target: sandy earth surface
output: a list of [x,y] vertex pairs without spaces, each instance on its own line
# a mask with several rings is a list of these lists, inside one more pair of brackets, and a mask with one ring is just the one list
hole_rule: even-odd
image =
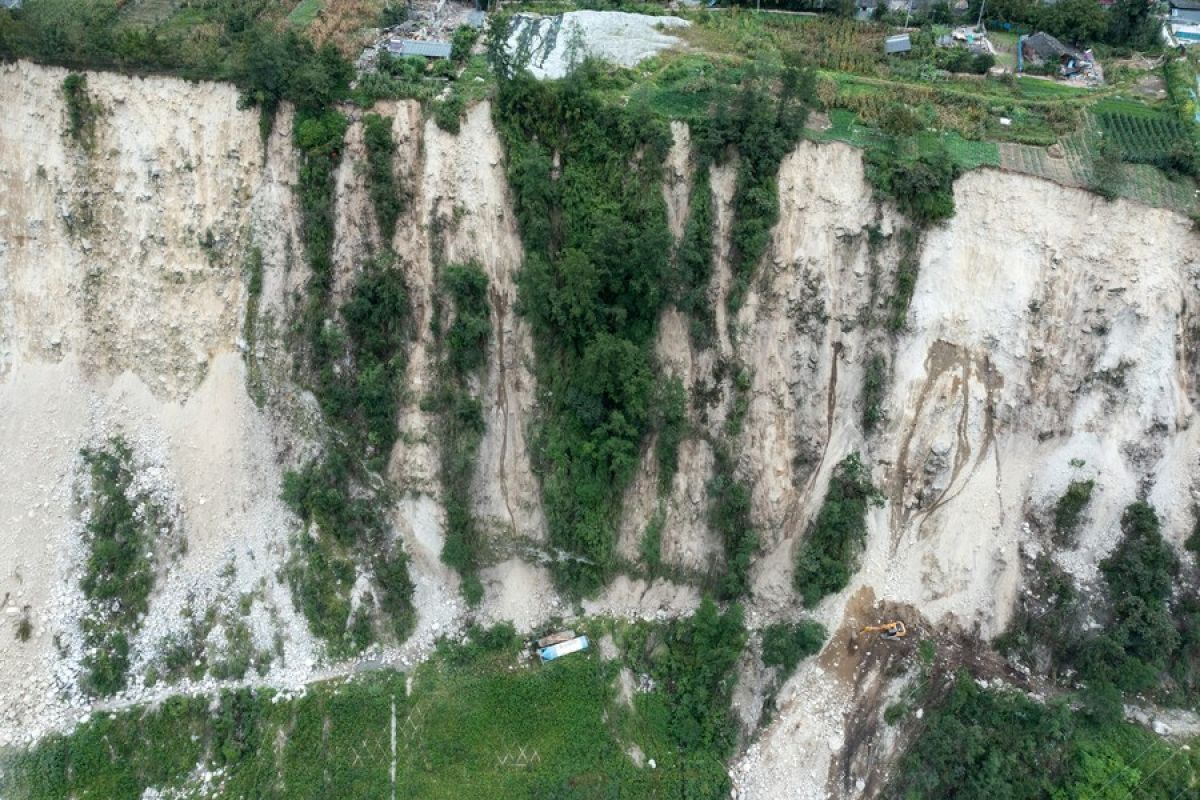
[[606,12],[583,10],[545,17],[529,14],[518,14],[513,19],[508,41],[509,54],[526,65],[530,72],[539,79],[563,77],[587,57],[596,57],[621,66],[631,67],[662,51],[681,44],[681,40],[664,32],[691,25],[689,21],[673,16],[654,16],[623,12]]
[[[870,515],[868,549],[851,586],[813,611],[835,637],[777,691],[777,712],[732,768],[739,797],[854,797],[878,785],[896,743],[868,718],[899,685],[878,649],[847,654],[843,632],[897,611],[929,634],[994,636],[1005,626],[1021,583],[1021,549],[1037,548],[1039,521],[1072,479],[1098,481],[1077,548],[1054,556],[1084,582],[1115,542],[1122,508],[1141,492],[1164,514],[1166,536],[1179,543],[1190,528],[1197,461],[1194,338],[1200,265],[1190,222],[1178,216],[999,171],[974,171],[957,181],[957,216],[924,235],[917,286],[904,332],[892,338],[868,322],[886,304],[898,255],[897,216],[873,203],[858,150],[804,143],[784,161],[779,181],[781,213],[770,250],[742,310],[727,319],[728,237],[736,164],[711,172],[717,259],[709,292],[719,324],[714,348],[695,348],[681,315],[665,311],[656,347],[663,369],[694,389],[714,379],[718,360],[735,362],[752,375],[744,432],[732,444],[738,475],[752,487],[753,519],[764,544],[753,569],[747,620],[752,629],[801,614],[791,588],[792,559],[840,458],[859,450],[887,501]],[[104,109],[96,152],[86,156],[63,135],[62,71],[19,64],[1,67],[0,166],[0,508],[0,614],[13,624],[28,608],[34,637],[0,646],[0,745],[74,723],[89,707],[78,692],[82,473],[79,450],[121,433],[133,447],[140,486],[170,513],[156,590],[134,646],[135,673],[150,661],[187,606],[226,609],[236,595],[253,594],[248,622],[257,645],[284,644],[262,681],[286,688],[358,666],[325,661],[278,578],[297,524],[277,498],[281,473],[313,450],[313,400],[292,383],[282,335],[307,276],[297,246],[296,167],[285,110],[264,147],[255,114],[239,110],[232,87],[90,74],[89,87]],[[411,664],[469,621],[511,620],[523,631],[577,612],[662,619],[689,612],[701,599],[694,586],[621,577],[577,610],[557,595],[544,561],[545,523],[526,439],[536,403],[530,331],[513,310],[522,252],[489,108],[472,108],[457,137],[441,132],[411,102],[380,104],[399,142],[395,168],[412,199],[394,231],[380,231],[361,195],[361,125],[352,125],[337,185],[337,285],[345,288],[379,241],[390,239],[408,276],[416,318],[401,436],[388,468],[398,492],[393,528],[411,557],[419,627],[409,642],[369,653],[372,663]],[[482,608],[469,613],[439,556],[443,537],[435,436],[420,403],[435,361],[428,325],[437,281],[435,252],[450,262],[476,260],[489,275],[494,331],[479,391],[487,417],[473,497],[493,552]],[[721,556],[705,512],[713,449],[698,435],[682,443],[679,472],[664,499],[663,560],[683,574],[703,573]],[[631,559],[658,504],[656,464],[648,452],[623,506],[619,551]],[[673,231],[681,232],[694,172],[687,128],[677,124],[663,190]],[[243,338],[244,254],[253,243],[264,253],[263,330],[253,353]],[[868,438],[860,426],[863,365],[872,351],[885,355],[889,375],[884,424]],[[751,728],[775,679],[752,647],[742,662],[736,711]],[[734,403],[727,376],[718,400],[689,414],[695,429],[719,437]],[[136,678],[116,706],[215,683],[146,689]],[[246,391],[252,364],[266,376],[262,407]],[[871,250],[866,226],[878,226],[883,243]]]

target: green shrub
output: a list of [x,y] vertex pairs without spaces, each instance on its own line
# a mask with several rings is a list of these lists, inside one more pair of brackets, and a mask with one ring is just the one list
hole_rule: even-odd
[[642,561],[650,572],[652,576],[658,573],[662,564],[662,557],[661,552],[663,531],[665,524],[665,509],[660,505],[648,521],[641,540],[639,549]]
[[905,327],[909,309],[919,275],[919,264],[921,235],[919,230],[904,228],[898,232],[900,251],[895,280],[895,291],[889,302],[890,312],[887,322],[888,329],[894,332],[899,332]]
[[446,510],[446,537],[441,556],[443,562],[455,568],[462,578],[464,596],[472,606],[482,600],[483,588],[478,577],[482,539],[471,506],[471,485],[475,474],[477,453],[485,428],[481,402],[472,392],[471,381],[485,364],[491,331],[487,275],[477,264],[445,266],[440,274],[440,286],[454,312],[453,320],[444,336],[444,353],[430,407],[438,413],[438,437],[440,448],[439,476],[443,491],[443,505]]
[[689,212],[681,239],[674,256],[674,278],[672,282],[672,296],[675,306],[692,319],[692,340],[699,346],[709,346],[715,335],[715,317],[707,297],[713,266],[713,220],[710,178],[707,166],[702,164],[697,166],[689,204]]
[[687,409],[687,392],[680,377],[673,376],[660,385],[655,405],[656,410],[654,424],[658,434],[655,443],[655,451],[659,469],[658,481],[660,495],[668,491],[678,468],[678,453],[680,445],[688,432]]
[[1071,482],[1066,492],[1056,503],[1054,513],[1054,525],[1055,541],[1062,544],[1072,541],[1082,517],[1082,512],[1090,500],[1094,484],[1092,480]]
[[68,132],[73,140],[85,150],[91,150],[95,143],[96,123],[99,108],[89,95],[86,76],[76,73],[71,73],[63,81],[63,92],[68,114]]
[[396,149],[392,133],[392,125],[390,119],[374,114],[367,114],[363,117],[365,146],[367,153],[367,168],[366,177],[367,189],[376,213],[382,240],[387,246],[395,232],[396,221],[407,203],[394,170],[393,161]]
[[869,474],[856,453],[847,457],[837,465],[819,513],[800,547],[797,558],[794,584],[806,607],[814,607],[824,596],[844,589],[854,571],[867,536],[866,517],[869,505],[882,503],[882,498],[871,483]]
[[866,176],[880,198],[894,202],[899,211],[907,217],[920,229],[951,217],[954,212],[953,183],[960,171],[945,145],[939,141],[933,148],[922,148],[912,139],[894,139],[889,142],[868,147],[865,156]]
[[161,510],[150,496],[135,492],[132,451],[121,438],[113,438],[104,448],[83,450],[80,455],[89,469],[91,492],[88,498],[89,513],[84,536],[88,555],[79,585],[89,605],[81,621],[87,652],[83,660],[85,673],[81,681],[84,690],[100,696],[116,693],[125,687],[129,660],[129,635],[137,630],[148,608],[155,575],[152,554],[158,529],[163,523]]
[[1161,534],[1161,523],[1154,508],[1147,503],[1139,501],[1129,506],[1124,513],[1121,522],[1123,536],[1116,549],[1100,563],[1100,569],[1109,587],[1110,595],[1115,599],[1131,596],[1147,602],[1164,602],[1170,597],[1179,566],[1178,558]]
[[780,668],[781,680],[787,680],[801,660],[819,652],[827,637],[827,632],[822,624],[812,620],[804,620],[797,623],[775,623],[763,629],[762,642],[762,657],[765,665]]
[[872,353],[867,360],[865,366],[862,393],[863,415],[862,419],[864,432],[869,434],[875,430],[884,417],[883,405],[886,395],[886,358],[880,353]]
[[468,58],[480,34],[479,29],[466,25],[460,25],[454,31],[451,41],[452,46],[451,57],[452,61],[461,63]]
[[721,538],[725,558],[724,573],[719,583],[719,596],[724,599],[737,599],[749,591],[749,570],[751,561],[759,543],[758,535],[751,520],[751,503],[750,486],[735,477],[735,463],[725,447],[717,446],[715,454],[714,474],[708,485],[709,503],[709,525]]
[[[644,112],[607,103],[599,90],[607,77],[595,66],[587,63],[562,82],[537,82],[525,74],[501,82],[494,110],[508,157],[508,173],[527,259],[518,277],[518,311],[530,321],[534,336],[540,412],[532,441],[552,545],[577,557],[555,561],[554,570],[560,585],[574,593],[591,593],[604,583],[613,566],[616,516],[624,488],[636,470],[642,442],[654,419],[653,338],[661,305],[671,242],[660,185],[669,135],[665,124]],[[550,179],[556,157],[559,179]]]

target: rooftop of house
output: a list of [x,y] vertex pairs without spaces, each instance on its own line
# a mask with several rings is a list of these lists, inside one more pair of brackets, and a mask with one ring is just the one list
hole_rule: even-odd
[[427,41],[393,38],[387,42],[387,48],[390,53],[401,56],[422,56],[430,58],[449,58],[452,51],[452,46],[449,42],[433,41]]

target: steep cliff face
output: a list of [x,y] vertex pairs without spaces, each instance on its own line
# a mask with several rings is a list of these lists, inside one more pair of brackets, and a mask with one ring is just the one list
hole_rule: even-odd
[[[740,785],[750,797],[783,797],[779,786],[804,786],[800,796],[853,795],[868,786],[876,788],[890,746],[878,718],[889,683],[886,652],[864,655],[848,645],[849,633],[898,609],[925,630],[957,628],[991,638],[1007,625],[1021,581],[1022,548],[1034,553],[1042,540],[1033,532],[1072,480],[1094,479],[1098,488],[1077,545],[1053,556],[1081,581],[1095,580],[1097,563],[1115,546],[1123,507],[1144,495],[1165,515],[1165,534],[1179,546],[1193,523],[1197,446],[1193,414],[1194,314],[1200,277],[1195,234],[1187,220],[1166,212],[1098,198],[1084,192],[996,171],[972,172],[957,181],[955,218],[926,234],[920,254],[920,273],[905,331],[888,340],[891,378],[884,425],[870,437],[862,432],[860,390],[866,342],[861,313],[870,296],[867,245],[855,236],[872,214],[857,155],[848,149],[803,146],[784,164],[774,261],[740,319],[749,329],[744,358],[757,366],[742,463],[756,486],[755,507],[769,546],[756,565],[757,607],[770,612],[789,603],[792,553],[818,506],[831,465],[853,449],[869,456],[888,502],[869,516],[870,534],[862,568],[845,591],[817,608],[835,634],[821,657],[805,665],[779,694],[779,714],[737,767]],[[787,467],[814,454],[819,458],[808,479]],[[816,302],[829,316],[828,322],[811,328],[813,272]],[[788,311],[788,298],[806,298],[810,315]],[[797,318],[810,332],[801,338],[794,331]],[[914,665],[902,661],[892,669],[902,673]]]
[[141,482],[169,509],[175,535],[186,540],[186,551],[167,559],[149,613],[132,647],[136,670],[165,637],[183,627],[182,607],[218,605],[245,592],[256,592],[253,637],[265,645],[278,629],[286,632],[284,651],[293,668],[314,663],[314,645],[274,572],[291,524],[279,500],[278,427],[249,397],[240,340],[246,296],[243,268],[252,243],[269,253],[263,312],[283,317],[294,164],[288,161],[287,133],[261,142],[255,113],[240,110],[232,87],[90,74],[88,90],[98,110],[95,145],[87,151],[68,137],[61,88],[65,71],[19,64],[0,69],[0,96],[6,111],[0,125],[0,403],[5,445],[0,453],[4,537],[0,537],[1,589],[9,620],[28,613],[34,635],[0,654],[0,693],[5,737],[21,736],[73,719],[82,702],[75,682],[82,653],[80,579],[84,557],[77,493],[83,470],[78,451],[120,435],[133,448]]
[[[1085,581],[1116,540],[1121,509],[1136,496],[1149,496],[1177,544],[1191,527],[1197,444],[1193,422],[1200,272],[1191,224],[1178,216],[998,171],[975,171],[957,181],[955,218],[923,234],[916,253],[920,273],[905,327],[891,332],[882,323],[904,247],[906,222],[873,201],[858,150],[803,142],[784,162],[779,178],[780,220],[744,307],[727,314],[729,232],[736,164],[711,168],[715,268],[708,294],[717,320],[712,346],[694,343],[686,316],[665,311],[655,345],[662,370],[689,388],[691,434],[681,445],[678,471],[659,504],[657,462],[649,447],[623,504],[619,548],[633,562],[650,519],[662,508],[662,559],[681,583],[620,577],[584,607],[589,613],[674,614],[693,608],[722,544],[708,523],[708,490],[716,459],[712,442],[724,442],[752,495],[752,516],[762,543],[751,572],[750,627],[797,615],[792,563],[839,460],[857,450],[887,498],[870,516],[867,550],[852,583],[813,612],[836,635],[779,690],[774,718],[734,767],[741,797],[853,795],[881,780],[893,744],[878,722],[880,704],[907,665],[847,647],[846,633],[896,608],[930,634],[992,637],[1005,627],[1022,580],[1022,546],[1036,547],[1035,527],[1071,480],[1094,478],[1098,487],[1077,545],[1054,556]],[[298,241],[297,164],[286,110],[266,141],[229,86],[91,74],[87,84],[100,109],[95,147],[85,152],[67,136],[61,70],[18,64],[0,72],[0,265],[0,502],[0,586],[8,619],[30,613],[31,641],[0,648],[0,727],[9,737],[71,723],[86,706],[76,686],[81,655],[80,448],[122,434],[188,548],[159,563],[159,581],[133,650],[134,681],[119,702],[150,696],[139,675],[165,638],[183,629],[186,608],[218,610],[249,595],[255,645],[278,650],[262,681],[291,686],[345,665],[326,665],[279,575],[298,525],[278,499],[282,471],[313,450],[317,405],[295,380],[286,338],[308,275]],[[523,630],[567,609],[545,571],[545,523],[529,445],[536,400],[530,328],[515,310],[522,251],[505,176],[503,151],[487,104],[471,108],[455,136],[424,120],[417,104],[397,101],[373,110],[392,120],[397,177],[408,200],[394,231],[380,231],[365,188],[363,128],[354,111],[336,183],[335,293],[343,293],[383,241],[390,241],[405,273],[415,315],[397,443],[387,469],[398,493],[392,519],[411,559],[419,623],[409,642],[376,658],[407,664],[469,618],[515,621]],[[459,598],[457,575],[439,561],[444,528],[435,422],[421,403],[437,378],[432,320],[440,265],[469,261],[488,274],[492,333],[477,389],[486,423],[471,495],[487,541],[483,606],[469,613]],[[687,128],[677,123],[663,189],[673,233],[681,235],[696,174]],[[736,709],[749,728],[757,722],[767,675],[751,648]],[[864,432],[862,386],[870,357],[884,364],[883,422]],[[253,247],[262,252],[262,296],[250,300],[247,260]]]

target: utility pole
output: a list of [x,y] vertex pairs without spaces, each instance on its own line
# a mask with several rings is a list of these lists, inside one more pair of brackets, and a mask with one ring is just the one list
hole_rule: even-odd
[[982,0],[981,3],[980,10],[977,22],[977,30],[982,30],[982,20],[984,12],[986,5],[986,0]]

